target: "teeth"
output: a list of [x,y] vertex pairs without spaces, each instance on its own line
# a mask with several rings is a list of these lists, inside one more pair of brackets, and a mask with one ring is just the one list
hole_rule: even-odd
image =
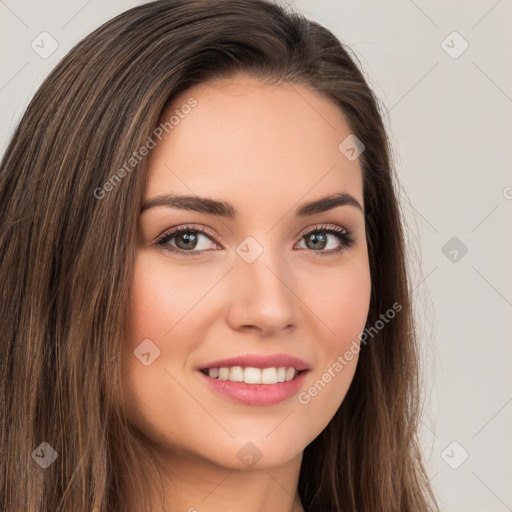
[[229,380],[231,381],[240,382],[244,381],[244,372],[242,367],[238,366],[234,367],[232,367],[229,373]]
[[219,380],[228,380],[230,371],[229,368],[223,367],[219,369],[219,377],[218,375]]
[[208,376],[222,380],[227,380],[235,382],[243,382],[251,384],[274,384],[292,380],[298,372],[292,367],[272,367],[261,369],[260,368],[235,366],[230,368],[226,367],[216,368],[211,368],[204,371]]
[[[274,366],[270,368],[266,368],[261,371],[261,382],[264,384],[274,384],[278,382],[277,375],[277,370]],[[292,379],[295,374],[295,369],[291,369],[293,370],[293,374]]]
[[286,378],[285,376],[286,381],[288,381],[293,379],[295,375],[295,369],[293,368],[287,368],[286,373]]
[[246,367],[244,370],[244,381],[245,383],[254,384],[261,384],[262,382],[262,372],[260,369],[251,367]]

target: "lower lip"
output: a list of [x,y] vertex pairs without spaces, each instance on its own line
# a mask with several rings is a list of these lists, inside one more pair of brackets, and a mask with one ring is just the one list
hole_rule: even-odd
[[297,393],[302,385],[308,371],[303,371],[290,381],[273,384],[248,384],[244,382],[236,382],[212,378],[199,371],[198,373],[213,390],[239,403],[254,405],[269,405],[277,403],[289,398]]

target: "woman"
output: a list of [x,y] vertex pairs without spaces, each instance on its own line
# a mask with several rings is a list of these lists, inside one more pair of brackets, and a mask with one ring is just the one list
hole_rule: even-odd
[[41,86],[19,124],[1,163],[0,190],[1,317],[4,349],[0,378],[2,405],[2,479],[0,502],[2,510],[188,511],[437,511],[417,442],[419,396],[417,351],[405,261],[403,234],[386,136],[375,98],[344,46],[325,27],[265,0],[159,0],[129,10],[103,25],[72,49]]

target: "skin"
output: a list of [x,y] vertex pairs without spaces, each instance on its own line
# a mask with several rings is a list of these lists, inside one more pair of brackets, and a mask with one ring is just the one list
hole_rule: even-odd
[[[297,84],[267,84],[241,73],[230,79],[197,85],[177,96],[161,118],[166,119],[192,96],[198,103],[151,152],[144,201],[164,193],[191,194],[232,203],[241,212],[237,220],[159,205],[141,213],[128,334],[123,347],[125,404],[128,421],[145,435],[147,448],[156,456],[161,467],[166,510],[210,512],[303,511],[296,488],[304,449],[325,428],[345,397],[357,366],[357,354],[308,404],[300,404],[297,395],[276,404],[259,406],[236,403],[205,386],[196,369],[214,360],[250,353],[264,354],[287,353],[307,361],[310,370],[300,391],[309,389],[353,343],[364,328],[369,306],[371,285],[363,212],[350,204],[300,219],[293,214],[296,206],[338,192],[350,193],[364,207],[360,160],[349,161],[337,147],[351,132],[338,107],[319,93]],[[189,224],[206,229],[218,237],[220,244],[199,234],[199,256],[180,257],[154,242],[169,229]],[[326,253],[344,242],[327,233],[328,246],[318,249],[301,235],[323,223],[349,229],[356,243],[339,253]],[[250,265],[235,250],[250,235],[265,249]],[[144,339],[152,340],[161,354],[147,367],[133,353]],[[258,462],[249,468],[236,455],[249,441],[262,453]],[[178,243],[179,236],[167,243],[174,248],[195,247]],[[159,497],[147,497],[157,506]]]

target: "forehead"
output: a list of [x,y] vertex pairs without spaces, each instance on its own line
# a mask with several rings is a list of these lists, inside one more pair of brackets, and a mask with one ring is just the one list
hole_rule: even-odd
[[310,197],[340,191],[351,193],[363,205],[362,178],[359,160],[349,161],[338,149],[339,145],[351,132],[342,112],[330,99],[302,85],[289,83],[267,84],[253,77],[241,74],[231,78],[197,85],[177,95],[161,116],[160,123],[167,123],[167,130],[150,154],[146,198],[168,192],[225,198],[241,206],[265,199],[294,204],[306,195]]

